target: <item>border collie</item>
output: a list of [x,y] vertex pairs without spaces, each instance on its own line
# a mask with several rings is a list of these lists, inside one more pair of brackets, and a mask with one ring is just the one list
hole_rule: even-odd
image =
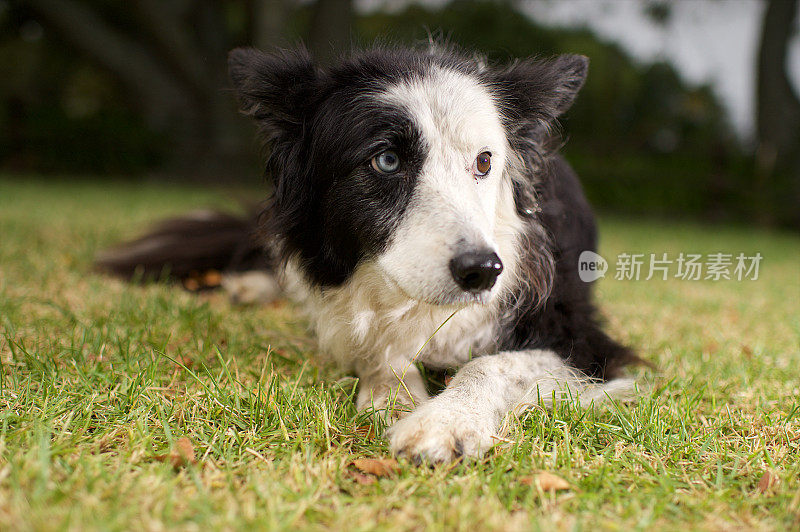
[[[588,285],[578,279],[578,254],[596,248],[596,224],[576,176],[557,150],[556,120],[570,107],[587,74],[588,58],[566,54],[550,60],[527,59],[501,65],[435,44],[424,49],[382,48],[356,53],[332,67],[320,68],[303,49],[266,54],[254,49],[235,49],[229,56],[230,76],[243,112],[254,120],[267,151],[266,170],[275,192],[263,212],[246,220],[212,212],[170,221],[149,235],[99,256],[98,266],[118,274],[159,274],[165,266],[177,277],[193,269],[219,268],[230,272],[223,283],[240,293],[243,285],[274,298],[279,283],[306,311],[321,349],[359,377],[357,408],[386,410],[394,422],[386,433],[392,452],[418,461],[443,462],[462,456],[481,456],[493,445],[505,416],[518,406],[574,394],[589,401],[628,391],[632,382],[619,376],[621,368],[640,359],[600,330]],[[433,369],[460,368],[440,395],[429,397],[418,365]],[[261,271],[262,276],[237,273],[247,270]]]

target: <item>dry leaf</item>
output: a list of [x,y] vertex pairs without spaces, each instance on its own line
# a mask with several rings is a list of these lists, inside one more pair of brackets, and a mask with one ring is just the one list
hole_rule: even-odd
[[348,475],[355,481],[360,484],[364,485],[368,485],[376,483],[377,479],[373,476],[362,473],[358,471],[348,471]]
[[355,428],[354,432],[360,436],[367,440],[371,440],[375,438],[375,434],[374,425],[370,424],[365,424],[367,425],[362,425]]
[[551,473],[543,472],[531,477],[523,477],[519,479],[520,482],[527,485],[532,485],[543,491],[556,491],[569,490],[571,487],[567,481],[560,477]]
[[169,454],[155,456],[156,460],[163,462],[169,461],[175,469],[178,469],[186,466],[190,464],[196,464],[195,452],[192,442],[186,437],[181,437],[175,442],[175,446]]
[[195,364],[196,360],[193,358],[189,356],[185,355],[181,355],[176,359],[185,367],[191,369]]
[[778,481],[778,477],[774,474],[769,471],[765,471],[758,483],[757,489],[759,493],[764,493],[772,489],[776,485]]
[[371,474],[377,477],[383,477],[390,476],[397,472],[400,468],[398,463],[395,459],[387,458],[361,458],[353,461],[352,464],[357,469],[363,473]]
[[557,491],[570,489],[570,486],[568,482],[562,478],[550,473],[544,472],[537,475],[536,482],[539,488],[545,491]]
[[[194,447],[190,440],[186,437],[181,437],[176,441],[175,449],[172,454],[182,460],[184,464],[189,463],[193,464],[196,463]],[[173,464],[175,461],[173,458]]]

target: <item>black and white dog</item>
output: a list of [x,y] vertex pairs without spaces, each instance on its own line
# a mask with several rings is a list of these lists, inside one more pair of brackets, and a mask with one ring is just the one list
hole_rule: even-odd
[[[244,113],[254,118],[268,152],[267,171],[274,184],[274,196],[266,210],[251,223],[216,213],[173,220],[151,235],[101,256],[99,266],[128,275],[138,267],[153,273],[168,265],[173,273],[204,268],[274,271],[283,286],[305,308],[322,350],[356,373],[360,380],[357,407],[394,410],[399,403],[414,408],[392,424],[386,435],[395,454],[431,462],[449,461],[461,455],[480,456],[495,443],[503,418],[517,406],[573,392],[588,401],[626,391],[632,383],[618,376],[622,367],[639,359],[600,330],[590,298],[590,287],[578,277],[578,254],[596,247],[596,225],[575,173],[556,152],[555,120],[570,107],[586,76],[588,59],[570,54],[550,60],[527,59],[501,66],[435,44],[425,49],[386,48],[356,53],[333,68],[319,68],[304,50],[266,54],[253,49],[236,49],[229,56],[230,75]],[[430,399],[417,364],[432,368],[460,368],[445,391]],[[231,287],[243,277],[230,274]],[[275,293],[269,280],[265,292]]]

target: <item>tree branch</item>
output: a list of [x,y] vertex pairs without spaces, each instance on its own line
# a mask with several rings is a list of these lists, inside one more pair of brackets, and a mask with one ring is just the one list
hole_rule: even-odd
[[250,0],[250,5],[251,37],[253,45],[259,49],[266,50],[285,44],[286,31],[285,30],[290,8],[287,0]]

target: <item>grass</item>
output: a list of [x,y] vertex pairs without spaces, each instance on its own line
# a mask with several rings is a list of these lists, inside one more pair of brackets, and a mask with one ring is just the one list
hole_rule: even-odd
[[[0,529],[271,529],[364,530],[663,529],[798,529],[800,514],[800,238],[750,229],[603,219],[601,252],[608,258],[622,252],[762,252],[759,281],[616,281],[610,275],[598,284],[598,298],[613,334],[634,346],[659,369],[634,371],[646,389],[638,403],[584,409],[569,403],[550,411],[535,409],[510,422],[509,443],[496,447],[485,460],[430,469],[402,463],[398,475],[362,485],[349,464],[354,458],[387,456],[388,451],[369,417],[357,413],[352,402],[355,380],[320,362],[300,316],[286,302],[259,308],[233,308],[220,293],[197,297],[169,285],[130,286],[89,271],[94,251],[140,231],[149,221],[193,207],[234,202],[223,192],[172,185],[79,182],[5,177],[0,186]],[[183,436],[191,440],[197,463],[175,468],[164,458]],[[555,493],[541,492],[529,478],[542,470],[565,478],[573,488]]]

